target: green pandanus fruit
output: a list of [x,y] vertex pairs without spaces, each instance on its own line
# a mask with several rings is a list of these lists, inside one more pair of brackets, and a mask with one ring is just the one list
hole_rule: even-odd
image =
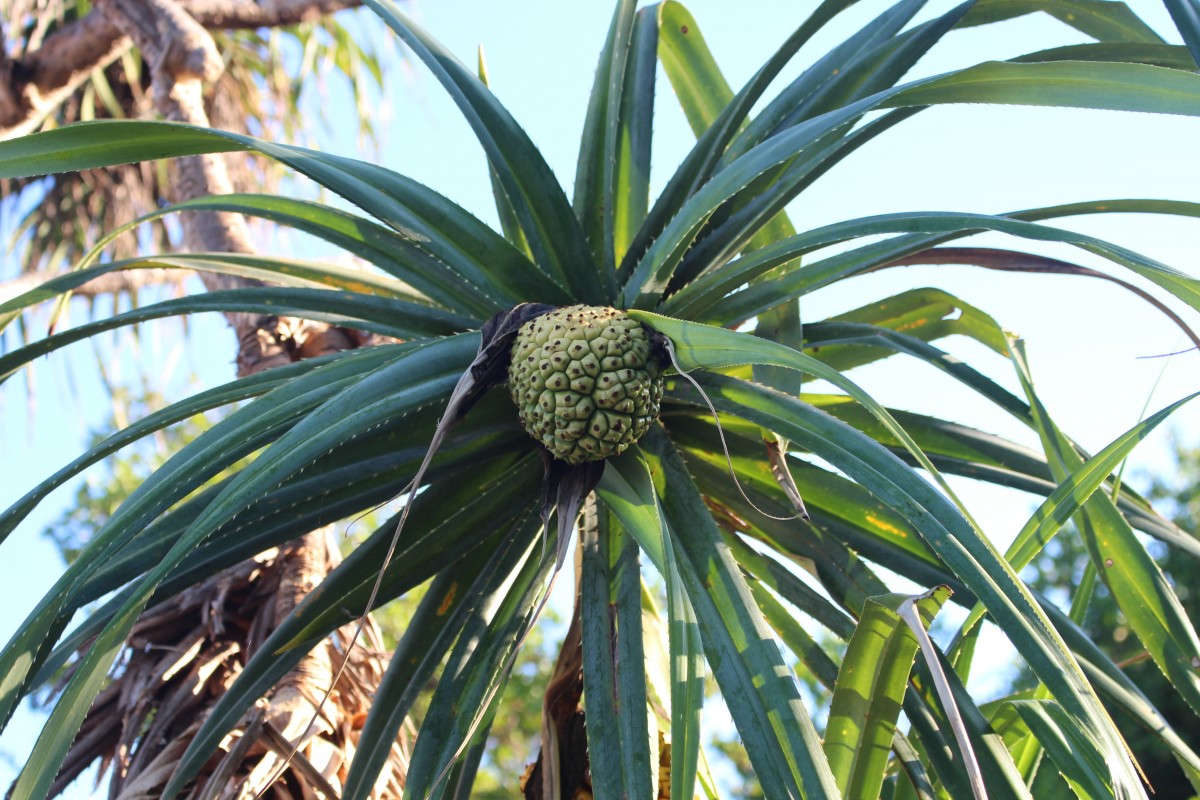
[[520,328],[513,343],[508,376],[509,388],[525,430],[559,459],[575,465],[618,455],[645,433],[658,415],[663,388],[662,372],[655,356],[650,330],[618,309],[578,305],[560,308],[527,321]]

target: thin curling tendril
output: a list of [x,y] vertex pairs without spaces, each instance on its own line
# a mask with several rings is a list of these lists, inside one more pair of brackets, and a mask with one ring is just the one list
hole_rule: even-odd
[[736,474],[717,410],[707,395],[696,380],[678,363],[673,343],[669,337],[663,337],[665,341],[665,347],[672,364],[676,371],[690,383],[700,395],[710,411],[715,421],[719,437],[730,475],[738,491],[746,502],[760,514],[770,519],[778,521],[790,521],[804,518],[804,514],[800,512],[787,516],[780,516],[774,515],[760,508],[746,493]]

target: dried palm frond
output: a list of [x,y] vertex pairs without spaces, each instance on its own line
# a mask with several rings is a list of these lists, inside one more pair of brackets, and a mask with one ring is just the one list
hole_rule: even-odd
[[[99,762],[98,784],[109,771],[109,797],[115,800],[140,800],[158,797],[185,750],[215,704],[276,625],[341,558],[330,536],[318,531],[282,549],[274,548],[223,572],[146,612],[138,622],[114,680],[96,699],[51,791],[54,797],[91,765]],[[253,797],[262,791],[265,798],[335,797],[344,780],[373,692],[389,662],[377,626],[369,620],[336,685],[310,729],[310,723],[352,636],[351,626],[340,630],[305,658],[278,686],[271,697],[261,700],[222,743],[221,753],[193,783],[190,796],[197,798]],[[392,748],[387,768],[376,787],[379,797],[397,797],[403,792],[410,738],[403,730]],[[281,776],[275,775],[299,737],[307,737]]]

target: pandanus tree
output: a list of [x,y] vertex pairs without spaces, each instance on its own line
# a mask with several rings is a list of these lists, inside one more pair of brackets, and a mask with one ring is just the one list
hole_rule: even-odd
[[[424,594],[371,699],[351,759],[330,769],[319,792],[369,797],[417,698],[435,683],[406,767],[404,796],[468,796],[512,664],[577,539],[575,612],[545,697],[541,754],[521,786],[527,797],[719,796],[699,749],[704,677],[711,671],[766,797],[1025,797],[1038,770],[1056,770],[1079,797],[1144,797],[1147,789],[1110,713],[1117,708],[1149,729],[1200,791],[1200,757],[1079,626],[1094,584],[1103,581],[1150,658],[1193,712],[1200,712],[1200,640],[1142,536],[1197,557],[1200,546],[1114,476],[1133,446],[1187,399],[1162,408],[1093,455],[1072,442],[1037,395],[1021,342],[981,310],[933,287],[870,300],[849,314],[800,322],[800,298],[871,270],[930,262],[1087,276],[1095,272],[1032,252],[958,245],[980,231],[1073,246],[1148,281],[1154,292],[1132,287],[1198,339],[1155,291],[1200,312],[1200,280],[1117,244],[1052,225],[1060,217],[1113,212],[1200,216],[1200,203],[1109,198],[997,215],[923,209],[802,229],[784,207],[841,160],[932,105],[980,103],[1081,107],[1200,116],[1200,33],[1193,3],[1167,2],[1186,46],[1170,46],[1122,3],[970,2],[918,22],[919,1],[898,2],[803,69],[768,102],[765,91],[812,38],[852,3],[823,1],[736,94],[726,87],[691,16],[680,4],[619,2],[604,43],[580,147],[572,202],[524,131],[476,75],[386,0],[368,1],[459,105],[486,153],[503,232],[496,232],[435,190],[372,164],[233,133],[169,123],[113,122],[66,127],[0,145],[0,175],[12,177],[214,152],[259,152],[348,200],[355,212],[288,197],[244,194],[193,198],[149,216],[213,210],[257,216],[323,238],[374,266],[362,269],[252,254],[199,253],[95,262],[108,242],[147,218],[106,235],[73,271],[1,306],[4,322],[103,273],[169,265],[264,282],[148,306],[67,330],[0,356],[0,376],[72,342],[142,320],[205,311],[268,313],[311,319],[388,338],[390,343],[307,359],[205,391],[133,424],[38,485],[0,517],[6,535],[56,486],[108,452],[200,411],[242,403],[164,465],[117,510],[0,654],[0,712],[64,672],[60,697],[11,796],[45,796],[140,615],[256,553],[400,495],[401,506],[289,613],[207,710],[185,750],[147,794],[203,797],[202,772],[239,746],[231,732],[299,661],[361,613],[423,587]],[[1042,454],[956,422],[882,407],[844,373],[893,356],[946,372],[1039,436]],[[1094,40],[903,82],[914,63],[953,31],[1045,9]],[[1015,541],[1001,554],[951,490],[945,475],[962,475],[1044,496]],[[655,199],[649,195],[651,113],[661,64],[699,137]],[[1017,574],[1054,535],[1080,535],[1092,564],[1074,604],[1066,611],[1031,591]],[[966,689],[985,618],[1010,641],[1038,683],[1035,690],[984,704]],[[973,338],[1015,369],[1020,396],[934,344],[950,334]],[[794,677],[798,662],[829,691],[822,737]],[[926,627],[947,601],[969,611],[951,638],[935,646]],[[100,598],[82,625],[66,630],[73,613]],[[802,377],[822,380],[835,391],[803,392]],[[286,743],[297,749],[321,727],[314,723]],[[896,575],[925,591],[895,594]],[[846,648],[823,647],[814,622]]]

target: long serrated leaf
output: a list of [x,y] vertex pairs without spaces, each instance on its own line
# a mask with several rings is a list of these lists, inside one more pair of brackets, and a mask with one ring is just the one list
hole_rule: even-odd
[[[531,256],[528,243],[520,226],[520,222],[494,167],[489,163],[488,172],[494,200],[505,238],[516,248],[526,255]],[[490,80],[482,44],[477,51],[477,76],[484,86],[490,90]]]
[[1194,65],[1191,54],[1186,46],[1152,43],[1114,42],[1110,43],[1070,45],[1037,51],[1012,60],[1017,62],[1038,61],[1093,61],[1139,63],[1175,69],[1187,70]]
[[523,130],[474,75],[439,43],[408,19],[391,0],[366,0],[367,5],[405,42],[433,73],[455,102],[474,131],[514,208],[536,263],[569,288],[576,302],[605,303],[604,282],[588,251],[569,203],[548,165]]
[[837,423],[796,400],[738,380],[707,374],[702,377],[717,407],[773,429],[829,461],[908,518],[947,566],[978,596],[1038,676],[1105,753],[1113,775],[1114,785],[1122,796],[1142,796],[1141,785],[1127,757],[1120,737],[1070,653],[1013,571],[948,500],[872,440]]
[[[1058,488],[1044,459],[1040,454],[1011,442],[974,429],[930,417],[892,410],[893,415],[943,473],[961,475],[1048,497]],[[1119,508],[1135,527],[1174,547],[1200,558],[1200,546],[1192,536],[1156,513],[1145,499],[1123,486],[1118,501]],[[806,400],[870,435],[910,463],[916,464],[900,442],[893,440],[886,430],[867,412],[842,396],[826,396],[806,395]],[[1116,481],[1110,476],[1105,481],[1111,485]]]
[[[887,23],[873,22],[837,49],[853,51],[856,40],[862,39],[862,50],[842,60],[836,50],[804,73],[775,100],[725,155],[728,161],[749,144],[759,141],[766,125],[774,133],[893,85],[952,28],[970,4],[962,4],[943,15],[895,37],[888,38],[924,4],[910,1],[898,4],[883,15]],[[697,275],[732,256],[749,237],[774,227],[765,241],[755,238],[750,243],[767,244],[796,233],[790,225],[779,226],[770,221],[797,194],[867,142],[919,111],[908,108],[872,121],[849,134],[849,126],[835,130],[824,138],[834,140],[820,148],[817,142],[789,164],[765,174],[757,180],[747,200],[736,199],[730,218],[702,240],[685,258],[680,276]],[[721,243],[715,255],[707,245],[713,242]],[[789,102],[793,94],[803,96],[802,102]]]
[[915,663],[912,686],[922,694],[922,705],[931,708],[939,705],[943,713],[937,724],[940,731],[953,730],[953,734],[944,733],[941,739],[946,752],[951,753],[954,761],[953,769],[961,774],[966,786],[963,796],[971,794],[980,796],[979,786],[986,787],[987,796],[1032,800],[1030,792],[1002,736],[998,734],[948,661],[934,645],[914,613],[906,613],[907,621],[921,643],[922,658]]
[[368,797],[373,789],[375,779],[390,755],[401,727],[417,695],[425,686],[451,645],[470,606],[467,600],[479,591],[474,585],[482,567],[482,549],[457,564],[454,569],[441,572],[433,581],[411,618],[390,660],[387,670],[375,691],[372,705],[358,741],[341,796],[346,800],[361,800]]
[[671,742],[671,786],[675,796],[691,797],[694,791],[700,745],[699,736],[700,712],[703,702],[703,679],[705,672],[702,646],[694,612],[687,599],[674,552],[668,540],[649,465],[640,449],[632,448],[624,454],[607,462],[605,473],[597,489],[598,496],[649,556],[664,579],[667,589],[668,645],[670,658]]
[[[656,202],[652,217],[639,236],[648,243],[661,224],[658,217],[693,193],[717,168],[726,147],[749,117],[750,108],[773,78],[815,31],[849,3],[845,0],[827,0],[808,17],[735,96],[709,49],[696,21],[682,4],[669,0],[658,6],[658,26],[660,30],[659,59],[698,143],[681,164]],[[769,223],[755,243],[761,246],[773,239],[796,233],[783,213]]]
[[664,547],[667,571],[664,577],[667,589],[671,691],[671,768],[670,785],[671,797],[694,797],[701,748],[700,729],[706,670],[700,631],[694,610],[689,603],[673,547]]
[[[1196,393],[1188,396],[1166,407],[1141,421],[1109,444],[1085,463],[1062,455],[1066,450],[1058,450],[1059,459],[1067,458],[1074,463],[1073,471],[1063,476],[1055,490],[1039,507],[1021,529],[1004,555],[1006,559],[1015,569],[1023,569],[1076,513],[1087,504],[1093,495],[1145,437],[1179,408],[1200,395]],[[977,607],[963,624],[961,635],[965,634],[982,618],[983,610]]]
[[[756,551],[743,541],[742,537],[731,533],[726,533],[725,538],[740,565],[763,586],[768,588],[773,592],[844,640],[851,638],[855,628],[855,620],[836,606],[826,597],[808,585],[779,562]],[[827,675],[817,675],[818,679],[830,678],[828,689],[832,688],[836,677],[836,669]],[[761,595],[756,592],[761,604]]]
[[915,692],[906,694],[904,710],[911,724],[910,733],[914,743],[918,745],[923,758],[939,781],[943,793],[938,795],[956,798],[970,798],[972,792],[969,781],[960,761],[952,757],[952,748],[943,736],[939,721],[928,704],[922,702]]
[[1161,37],[1132,11],[1125,3],[1108,0],[977,0],[972,9],[958,26],[963,28],[989,24],[1036,12],[1044,12],[1088,35],[1102,41],[1161,42]]
[[853,65],[891,40],[925,4],[927,0],[899,0],[820,57],[774,97],[761,112],[730,145],[722,160],[727,163],[790,125],[786,122],[790,117],[793,124],[813,114],[806,114],[809,102]]
[[376,165],[340,157],[323,156],[294,147],[268,146],[255,142],[261,151],[309,176],[358,205],[451,266],[469,282],[502,289],[521,300],[560,303],[571,302],[571,294],[502,236],[446,197],[411,179]]
[[662,234],[649,245],[623,287],[620,302],[624,307],[653,308],[666,290],[683,257],[713,213],[723,204],[748,186],[768,168],[792,158],[812,142],[853,118],[853,114],[845,114],[832,121],[823,119],[801,126],[766,142],[732,163],[694,193],[664,228]]
[[826,134],[876,108],[978,102],[1080,107],[1200,115],[1200,75],[1144,65],[1095,62],[1086,64],[1060,63],[1023,64],[990,62],[956,72],[889,89],[804,122],[771,137],[733,161],[689,199],[646,252],[621,291],[625,307],[651,308],[657,303],[688,247],[716,209],[747,187],[762,172],[795,156]]
[[536,490],[537,472],[528,458],[521,469],[490,476],[490,484],[477,487],[462,481],[458,486],[439,484],[428,489],[429,502],[420,504],[412,516],[422,535],[399,543],[396,553],[382,578],[378,569],[395,529],[396,518],[389,520],[323,580],[321,591],[309,594],[285,619],[250,660],[229,690],[220,698],[183,755],[163,795],[168,800],[184,788],[210,758],[213,751],[251,705],[271,687],[311,647],[312,643],[352,620],[365,606],[375,580],[381,581],[376,601],[381,604],[415,587],[478,548],[489,554],[503,550],[504,535],[511,533]]
[[31,671],[35,671],[65,624],[60,611],[69,605],[83,578],[110,558],[146,524],[224,468],[282,434],[311,409],[362,377],[365,372],[405,356],[410,346],[356,352],[287,382],[202,434],[149,477],[117,509],[79,557],[70,565],[0,654],[0,719],[7,720]]
[[548,559],[538,560],[530,554],[541,525],[535,506],[530,506],[511,534],[500,544],[475,588],[460,636],[448,659],[423,721],[406,777],[405,796],[440,797],[454,785],[442,782],[462,756],[483,725],[495,715],[495,708],[524,635],[535,620],[544,578],[554,561]]
[[113,240],[142,224],[175,213],[206,210],[234,212],[266,219],[321,238],[365,260],[410,285],[432,300],[450,309],[463,311],[482,319],[519,301],[512,293],[511,287],[498,279],[480,284],[486,274],[476,270],[466,277],[454,268],[456,262],[448,262],[427,251],[428,237],[402,233],[345,211],[314,202],[272,195],[232,194],[197,198],[156,210],[107,234],[94,245],[91,252],[97,254]]
[[[1084,522],[1079,528],[1092,561],[1133,630],[1145,646],[1154,662],[1196,714],[1200,715],[1200,638],[1174,590],[1125,519],[1106,495],[1092,492],[1080,505]],[[1085,464],[1051,418],[1036,393],[1021,343],[1015,340],[1012,347],[1014,364],[1033,409],[1038,431],[1054,476],[1064,482]],[[1117,442],[1130,448],[1143,434],[1136,425],[1134,433],[1121,437]],[[1156,424],[1166,416],[1161,412],[1150,419]],[[1164,412],[1174,411],[1174,406],[1169,406]]]
[[948,374],[1025,423],[1029,418],[1028,406],[1016,396],[977,370],[942,350],[923,341],[924,336],[934,337],[963,332],[951,321],[943,328],[934,313],[914,325],[916,336],[873,325],[857,323],[816,323],[808,327],[806,341],[813,351],[821,350],[820,360],[839,370],[845,370],[898,353],[913,356]]
[[[968,2],[954,7],[937,17],[881,41],[875,36],[877,43],[836,69],[836,74],[829,74],[820,89],[805,99],[801,107],[791,112],[777,125],[777,129],[831,110],[892,86],[898,81],[955,26],[974,3]],[[908,15],[920,9],[922,5],[907,4]]]
[[393,279],[363,270],[315,262],[240,254],[211,253],[207,254],[158,256],[117,261],[64,274],[50,279],[31,290],[0,304],[0,330],[18,316],[23,309],[46,301],[53,300],[99,276],[120,270],[170,268],[196,270],[266,281],[293,287],[326,287],[362,293],[396,297],[413,297],[407,286]]
[[[144,124],[128,121],[103,121],[64,126],[37,134],[5,140],[0,148],[0,177],[13,178],[77,171],[83,169],[205,153],[229,152],[245,149],[240,141],[203,128],[182,125]],[[139,135],[130,136],[131,130],[138,130]]]
[[[809,632],[804,624],[767,589],[764,583],[756,579],[749,579],[748,584],[765,618],[782,641],[825,688],[832,690],[836,683],[839,667]],[[832,756],[830,762],[831,770],[837,770]]]
[[506,545],[520,558],[506,570],[497,570],[484,586],[485,590],[470,615],[437,686],[415,745],[406,779],[405,796],[438,797],[445,789],[440,783],[449,766],[458,758],[464,745],[495,700],[512,664],[511,656],[534,619],[544,587],[543,583],[554,563],[553,558],[537,559],[535,537],[540,525],[536,514],[531,514],[523,534]]
[[[295,538],[296,529],[312,530],[387,501],[401,493],[425,455],[427,432],[434,423],[426,414],[426,424],[405,436],[381,429],[367,442],[338,449],[352,451],[352,463],[340,467],[336,462],[348,459],[323,459],[305,469],[303,478],[291,479],[216,530],[204,544],[195,550],[158,586],[148,605],[156,605],[242,560]],[[35,687],[51,677],[63,662],[97,633],[125,601],[134,581],[157,563],[224,486],[223,482],[203,492],[149,527],[80,583],[70,603],[60,612],[67,617],[75,610],[122,587],[126,587],[98,608],[55,649],[33,681]],[[514,451],[520,453],[520,432],[507,426],[473,430],[469,423],[459,428],[428,472],[431,481],[459,481],[469,472],[480,482],[488,476],[474,465],[477,460],[486,459],[500,469],[511,470]],[[373,552],[374,540],[362,547]],[[423,419],[409,416],[419,425]]]
[[[1043,601],[1042,606],[1072,648],[1089,679],[1111,705],[1121,709],[1164,745],[1175,757],[1188,776],[1200,776],[1200,756],[1179,735],[1160,712],[1123,670],[1101,651],[1089,634],[1080,628],[1050,602]],[[1190,778],[1195,789],[1196,778]]]
[[[633,108],[626,101],[626,76],[634,35],[636,2],[620,0],[615,6],[611,23],[600,57],[585,119],[575,177],[574,210],[590,248],[593,260],[611,288],[615,287],[615,268],[616,219],[627,199],[617,188],[619,147],[622,136],[629,131],[622,113]],[[652,109],[653,97],[651,93],[648,98],[630,98],[630,103],[644,105],[647,99]]]
[[1094,62],[1087,63],[1061,62],[1030,63],[988,62],[911,86],[880,103],[882,107],[915,106],[949,103],[980,103],[1087,108],[1200,116],[1196,94],[1200,89],[1200,74],[1141,64]]
[[[847,797],[876,797],[881,790],[908,679],[919,644],[897,610],[904,595],[870,598],[850,640],[840,668],[831,703],[824,744],[839,790]],[[921,601],[922,621],[927,625],[950,594],[944,587]]]
[[728,550],[721,541],[711,517],[683,463],[667,436],[652,428],[642,449],[648,458],[683,582],[698,622],[705,651],[765,793],[773,797],[837,797],[837,791],[816,732],[800,698],[794,678],[781,672],[782,656]]
[[930,776],[927,771],[919,753],[908,737],[897,734],[893,745],[900,768],[909,779],[909,783],[905,783],[897,776],[893,800],[934,800],[937,796]]
[[[782,209],[804,190],[859,149],[914,114],[917,110],[905,108],[893,110],[852,130],[850,124],[834,129],[772,173],[772,180],[758,179],[743,193],[747,196],[740,203],[736,198],[728,212],[715,217],[699,235],[698,241],[685,255],[669,289],[686,285],[698,276],[718,270],[739,252],[743,256],[760,249],[771,251],[773,246],[796,235],[796,230]],[[753,284],[771,281],[771,274],[760,274],[752,279]],[[786,262],[786,267],[794,269],[798,264]],[[773,268],[781,271],[783,263]]]
[[645,782],[634,774],[627,775],[622,769],[625,745],[638,746],[637,742],[626,742],[611,733],[620,727],[620,699],[617,695],[616,660],[614,642],[612,597],[609,590],[610,570],[607,547],[601,549],[600,528],[619,524],[609,519],[607,510],[597,511],[595,519],[589,518],[581,532],[579,546],[582,550],[580,608],[589,610],[581,615],[583,684],[587,699],[586,705],[589,761],[593,772],[593,792],[601,798],[628,796]]
[[1025,722],[1080,800],[1090,800],[1110,797],[1114,794],[1111,785],[1104,780],[1105,770],[1103,757],[1086,737],[1080,736],[1072,720],[1058,704],[1047,700],[1014,700],[1012,704]]
[[397,392],[394,384],[401,371],[409,381],[415,371],[455,379],[454,362],[445,356],[474,343],[474,337],[459,337],[416,348],[405,358],[401,358],[355,384],[353,399],[365,405],[348,414],[334,396],[281,438],[277,457],[265,455],[240,472],[203,512],[159,564],[144,577],[80,661],[42,732],[35,748],[36,757],[28,761],[14,790],[17,798],[39,797],[49,786],[95,694],[98,690],[133,624],[158,584],[219,525],[251,502],[260,493],[303,466],[337,442],[370,429],[373,424],[421,404],[444,396],[450,387],[444,378],[409,384]]
[[[884,584],[836,538],[847,534],[848,527],[831,525],[813,509],[813,526],[797,535],[788,530],[797,526],[761,517],[755,509],[738,502],[742,499],[728,488],[728,479],[719,474],[701,477],[700,463],[689,458],[692,473],[715,507],[730,507],[750,533],[793,559],[800,556],[810,559],[827,591],[847,608],[862,609],[866,597],[886,591]],[[988,785],[994,797],[1029,798],[1003,745],[988,733],[986,719],[974,710],[973,700],[959,686],[954,692]],[[854,624],[802,586],[783,570],[771,568],[771,561],[738,545],[737,538],[726,536],[740,564],[840,636],[850,637]],[[752,582],[755,598],[784,641],[809,665],[817,677],[832,686],[836,678],[836,667],[797,622],[778,606],[777,602]],[[954,583],[957,592],[969,594],[939,562],[923,573],[898,557],[896,549],[880,555],[863,546],[862,552],[920,584]],[[749,473],[736,464],[747,493],[769,513],[782,513],[789,508],[785,499],[772,505],[769,496],[758,490]],[[953,762],[939,763],[935,761],[934,772],[953,790],[969,796],[971,792],[964,771],[960,781]],[[918,697],[914,701],[931,720],[938,719],[936,710],[926,707],[926,700]],[[839,513],[859,502],[849,496],[834,505]],[[949,730],[949,723],[943,718],[933,723],[938,730]],[[804,475],[799,475],[807,493],[811,485]],[[879,513],[872,510],[865,517],[872,521]],[[906,708],[914,696],[905,694]],[[672,433],[678,436],[678,427],[672,425]],[[908,708],[909,718],[913,718],[914,708]],[[849,540],[859,549],[858,540]],[[895,541],[906,542],[904,535]]]
[[699,140],[670,179],[651,209],[644,224],[633,241],[619,271],[622,278],[628,277],[636,262],[688,198],[709,178],[733,137],[745,122],[753,106],[780,71],[802,46],[831,19],[855,0],[825,0],[767,61],[737,94],[732,97],[691,14],[679,3],[669,0],[658,5],[659,44],[658,56]]
[[[455,556],[482,535],[505,523],[512,515],[501,515],[494,521],[487,518],[485,513],[498,514],[497,498],[505,498],[518,510],[525,509],[525,500],[536,488],[536,471],[531,466],[531,455],[526,451],[516,465],[503,458],[492,458],[486,472],[477,471],[480,483],[437,479],[425,492],[451,492],[443,502],[453,511],[444,522],[429,523],[430,514],[445,514],[444,510],[424,510],[421,503],[416,504],[412,516],[414,526],[422,525],[414,535],[401,537],[397,547],[402,547],[411,554],[404,556],[411,563],[394,572],[390,565],[380,583],[379,596],[387,597],[393,586],[414,565],[422,564],[431,570],[440,567],[439,559]],[[398,514],[355,551],[355,578],[345,577],[345,587],[335,590],[346,593],[341,604],[353,606],[365,605],[376,579],[378,564],[383,561],[396,528]],[[327,605],[319,611],[314,609],[289,644],[297,644],[320,633],[339,616],[339,606]],[[441,555],[416,548],[415,541],[430,541],[435,534],[429,528],[449,524],[475,530],[463,541],[449,540],[443,543],[446,550]],[[458,457],[469,459],[472,452],[479,458],[487,453],[470,443]],[[502,476],[506,469],[509,477],[507,486]]]
[[351,292],[283,287],[252,287],[217,291],[155,303],[66,330],[0,356],[0,383],[34,360],[72,343],[92,338],[102,332],[151,320],[196,313],[241,311],[269,315],[283,315],[310,319],[405,340],[449,335],[477,327],[474,320],[437,309],[394,299]]
[[27,139],[0,142],[0,177],[18,177],[115,165],[153,158],[250,149],[281,162],[339,194],[410,239],[472,283],[507,287],[524,300],[569,303],[572,296],[504,239],[458,205],[417,182],[373,164],[298,147],[268,142],[243,135],[173,123],[146,121],[104,121],[61,128],[32,135]]
[[130,444],[155,432],[204,412],[263,394],[293,378],[324,364],[345,357],[344,352],[291,364],[251,376],[198,393],[138,420],[107,438],[40,483],[17,502],[0,513],[0,542],[4,539],[49,493],[85,469]]
[[[1026,221],[1018,216],[1036,219],[1049,215],[1087,213],[1085,204],[1000,216],[926,212],[885,215],[838,223],[803,234],[730,263],[726,269],[714,272],[665,301],[663,310],[672,314],[715,321],[747,319],[778,302],[780,297],[797,296],[848,276],[893,262],[901,257],[950,239],[987,230],[996,231],[1032,240],[1061,242],[1073,245],[1132,270],[1172,292],[1194,308],[1200,308],[1200,280],[1130,250],[1096,238]],[[768,286],[752,286],[725,299],[726,294],[740,284],[809,251],[862,235],[916,232],[920,234],[876,243],[786,272]],[[1194,216],[1194,205],[1172,210]]]
[[588,747],[593,777],[593,791],[600,800],[656,797],[657,770],[653,770],[646,713],[647,703],[646,668],[642,640],[640,581],[636,540],[606,511],[598,512],[595,527],[580,538],[583,550],[582,589],[583,676],[589,736]]
[[[755,433],[743,424],[744,432],[732,431],[735,420],[726,418],[727,440],[741,491],[733,489],[711,425],[701,436],[688,431],[673,417],[669,423],[673,435],[682,445],[689,447],[689,469],[704,492],[744,520],[754,520],[753,531],[773,548],[792,557],[805,559],[821,580],[848,610],[859,614],[867,597],[888,592],[886,585],[876,578],[855,551],[890,565],[907,575],[920,574],[920,565],[939,566],[937,584],[946,573],[906,519],[855,484],[828,471],[791,457],[789,465],[804,493],[811,497],[812,525],[773,518],[787,516],[792,507],[763,462]],[[673,400],[685,400],[677,391],[671,394]],[[853,542],[853,551],[837,539]],[[757,512],[754,505],[768,512],[769,518]],[[836,628],[837,620],[822,620]],[[750,501],[740,495],[744,490]]]
[[[614,194],[617,200],[613,210],[613,250],[615,265],[619,265],[631,248],[649,213],[652,140],[658,41],[658,28],[653,8],[642,8],[636,15],[620,110],[621,126],[618,133],[616,166],[614,176]],[[613,272],[614,289],[618,275]]]

